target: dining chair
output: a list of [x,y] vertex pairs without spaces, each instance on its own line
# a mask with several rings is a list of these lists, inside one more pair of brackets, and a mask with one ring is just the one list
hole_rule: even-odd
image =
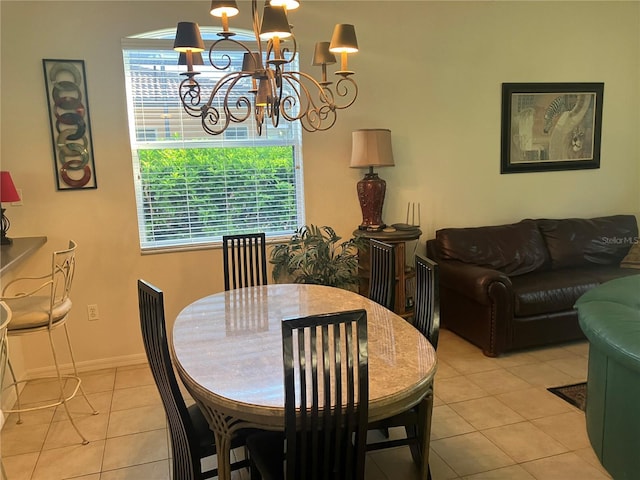
[[[406,445],[410,448],[415,465],[420,466],[422,462],[422,447],[425,441],[428,447],[429,439],[421,427],[426,424],[426,432],[430,432],[431,418],[433,406],[433,383],[426,396],[419,404],[404,412],[389,418],[370,423],[368,429],[373,430],[383,430],[395,427],[404,427],[406,434],[406,438],[388,439],[367,444],[367,451],[370,451]],[[416,254],[415,259],[415,267],[416,283],[414,325],[429,341],[436,350],[437,348],[440,322],[439,297],[439,279],[437,263],[428,258]],[[428,478],[431,478],[431,472],[428,468]]]
[[[196,480],[217,477],[217,467],[203,472],[201,460],[216,454],[215,438],[202,412],[196,404],[187,406],[180,390],[169,352],[165,320],[163,291],[144,280],[138,279],[139,316],[142,336],[146,354],[153,377],[159,392],[168,422],[173,458],[173,478],[183,480]],[[231,449],[244,446],[244,438],[242,433],[232,440]],[[231,464],[232,470],[248,467],[248,460],[242,460]]]
[[[394,310],[395,302],[396,279],[395,252],[395,245],[386,243],[376,239],[370,239],[369,246],[369,267],[370,273],[368,298],[390,310]],[[389,438],[389,431],[387,427],[379,429],[385,438]]]
[[270,479],[304,480],[309,479],[364,480],[368,407],[368,366],[367,313],[362,309],[282,320],[282,329],[285,399],[285,433],[263,432],[248,437],[247,444],[252,471],[252,479]]
[[416,293],[415,311],[413,323],[416,328],[423,334],[435,349],[437,348],[439,336],[440,320],[439,277],[439,268],[437,263],[430,259],[419,255],[415,255]]
[[370,239],[369,251],[370,265],[370,276],[368,298],[391,310],[394,310],[395,296],[396,272],[395,257],[395,245],[385,243],[375,239]]
[[[77,369],[67,324],[72,305],[70,293],[74,277],[76,261],[75,256],[77,244],[71,239],[66,249],[53,252],[51,271],[41,276],[15,278],[4,286],[0,300],[5,302],[13,314],[7,328],[7,336],[12,337],[47,332],[56,375],[52,378],[56,379],[59,392],[57,398],[53,401],[40,402],[37,406],[23,406],[20,399],[21,395],[19,385],[44,379],[45,378],[32,378],[25,380],[17,380],[10,358],[7,360],[12,382],[3,388],[14,388],[16,397],[16,406],[5,413],[18,413],[18,423],[22,423],[21,413],[55,407],[62,405],[71,424],[82,440],[83,445],[89,443],[88,439],[82,434],[69,410],[68,403],[80,392],[93,414],[98,414],[85,394]],[[64,329],[66,343],[71,363],[71,374],[63,374],[54,337],[54,331],[61,327]]]
[[266,237],[264,232],[253,233],[234,235],[227,235],[223,236],[223,258],[224,280],[225,291],[232,289],[255,286],[267,285]]

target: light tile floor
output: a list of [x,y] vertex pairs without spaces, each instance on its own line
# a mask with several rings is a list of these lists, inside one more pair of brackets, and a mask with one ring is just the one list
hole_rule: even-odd
[[[582,412],[548,392],[545,387],[576,383],[586,378],[588,343],[580,342],[504,355],[498,358],[487,358],[475,347],[448,331],[442,330],[438,349],[439,365],[435,386],[435,399],[430,460],[434,480],[456,479],[477,480],[594,480],[611,478],[600,465],[589,444]],[[164,413],[150,372],[146,364],[82,373],[84,387],[100,414],[93,417],[82,400],[74,398],[73,405],[80,427],[92,442],[82,446],[61,409],[23,414],[24,424],[17,425],[13,416],[8,417],[1,436],[2,458],[9,480],[58,480],[67,479],[98,480],[169,480],[169,447]],[[366,470],[367,480],[411,480],[419,478],[407,448],[398,448],[368,453]],[[50,383],[25,387],[23,402],[41,401],[55,393]],[[248,480],[247,471],[234,474],[234,480]]]

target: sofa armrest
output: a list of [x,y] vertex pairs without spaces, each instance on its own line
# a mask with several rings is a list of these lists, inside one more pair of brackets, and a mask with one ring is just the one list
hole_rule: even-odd
[[462,263],[457,261],[440,260],[438,263],[440,268],[440,284],[462,295],[466,296],[483,305],[489,305],[494,291],[497,289],[507,294],[505,297],[509,298],[512,287],[512,283],[509,277],[505,274],[499,271],[484,267]]
[[510,342],[514,305],[513,287],[510,278],[502,272],[492,269],[450,260],[439,260],[441,304],[441,323],[446,327],[480,347],[487,356],[497,356],[511,348]]

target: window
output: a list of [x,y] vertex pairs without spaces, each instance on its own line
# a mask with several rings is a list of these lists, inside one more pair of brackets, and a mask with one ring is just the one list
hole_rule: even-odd
[[[300,225],[304,224],[304,201],[302,178],[301,129],[298,123],[282,122],[277,129],[269,123],[264,126],[262,136],[258,136],[250,120],[230,127],[222,135],[212,136],[203,131],[199,118],[190,117],[181,107],[178,92],[184,66],[178,66],[178,53],[172,49],[175,28],[123,39],[123,51],[134,178],[141,250],[146,251],[198,246],[220,242],[222,235],[263,231],[270,237],[288,236]],[[221,73],[209,65],[197,67],[201,73],[198,77],[206,96]],[[228,50],[233,69],[241,70],[242,52]],[[201,28],[205,41],[217,38],[213,29]],[[239,35],[233,38],[246,42],[254,37]]]

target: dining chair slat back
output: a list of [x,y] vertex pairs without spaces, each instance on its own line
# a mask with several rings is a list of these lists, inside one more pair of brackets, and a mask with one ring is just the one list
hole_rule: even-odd
[[386,243],[375,239],[370,239],[369,249],[370,269],[369,290],[368,297],[372,300],[388,309],[393,310],[395,301],[395,285],[396,279],[395,250],[395,245]]
[[435,349],[437,349],[440,323],[439,277],[439,269],[438,264],[429,258],[416,255],[415,260],[416,287],[415,300],[414,325],[429,341]]
[[253,233],[223,236],[223,258],[224,280],[225,291],[238,288],[244,288],[254,286],[267,285],[266,235],[263,231],[259,233]]
[[317,315],[283,321],[282,325],[285,390],[285,428],[287,443],[286,461],[287,469],[287,479],[313,478],[316,472],[324,472],[329,479],[364,479],[364,468],[368,407],[368,363],[366,310],[356,310],[331,314]]
[[[406,437],[402,438],[389,439],[367,444],[367,450],[370,451],[407,445],[409,446],[415,465],[420,466],[425,460],[428,465],[428,459],[422,459],[422,447],[426,441],[428,451],[430,429],[433,405],[433,390],[432,386],[424,399],[417,405],[406,411],[392,417],[369,424],[369,430],[383,429],[382,430],[400,426],[405,428]],[[416,254],[415,259],[416,287],[415,302],[414,325],[429,341],[435,349],[438,342],[440,319],[439,294],[439,279],[437,263],[428,258]],[[427,464],[428,479],[431,479],[431,471]]]
[[[173,369],[168,347],[165,320],[163,292],[144,280],[138,280],[138,291],[140,322],[143,341],[150,368],[161,398],[168,422],[173,458],[173,477],[188,480],[203,478],[200,466],[201,453],[197,434],[189,416],[187,408],[179,388]],[[211,443],[210,455],[215,454],[215,444]]]
[[282,338],[285,396],[285,437],[269,431],[249,437],[247,442],[252,463],[252,478],[299,480],[364,480],[368,407],[368,364],[367,315],[365,309],[355,310],[282,320]]
[[[172,450],[173,478],[183,480],[196,480],[216,477],[218,473],[216,468],[206,471],[202,470],[201,459],[216,454],[215,438],[201,410],[194,404],[187,407],[174,371],[168,345],[165,317],[163,291],[144,280],[138,280],[138,289],[139,311],[141,331],[146,354],[152,374],[160,395],[167,419]],[[231,465],[232,470],[248,466],[248,461],[241,461]],[[243,439],[233,437],[232,448],[244,445]]]

